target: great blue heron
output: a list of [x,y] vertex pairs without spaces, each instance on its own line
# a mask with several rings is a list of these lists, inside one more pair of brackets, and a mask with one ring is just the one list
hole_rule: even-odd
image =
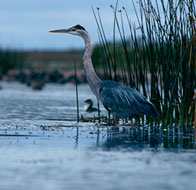
[[90,99],[86,99],[88,100],[83,101],[89,105],[86,110],[86,112],[89,112],[90,113],[98,111],[98,109],[94,107],[93,106],[93,101]]
[[96,95],[97,99],[101,101],[103,105],[113,116],[116,121],[120,118],[127,118],[133,116],[138,116],[147,115],[156,119],[159,115],[154,105],[144,96],[141,93],[134,89],[129,87],[113,81],[107,80],[102,81],[97,75],[93,67],[92,62],[91,55],[92,57],[93,48],[91,40],[89,35],[85,28],[79,25],[77,25],[67,29],[49,31],[55,33],[62,33],[71,34],[79,36],[84,39],[85,45],[85,51],[83,56],[83,60],[84,70],[86,75],[87,81],[93,93]]

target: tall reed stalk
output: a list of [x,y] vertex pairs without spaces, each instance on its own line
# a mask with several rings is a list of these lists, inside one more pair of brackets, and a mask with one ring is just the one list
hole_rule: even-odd
[[8,50],[0,49],[0,75],[1,73],[6,74],[9,70],[14,69],[20,69],[24,67],[24,61],[25,57],[24,53],[20,52],[21,51]]
[[[99,8],[93,11],[97,25],[100,40],[102,44],[104,56],[103,62],[104,72],[109,75],[111,80],[117,80],[116,74],[119,70],[121,74],[122,82],[139,90],[153,102],[161,114],[156,123],[161,123],[163,127],[177,125],[185,132],[189,129],[188,126],[193,126],[194,116],[194,108],[189,112],[189,108],[194,106],[192,99],[196,85],[195,53],[196,49],[195,44],[195,33],[194,31],[196,23],[194,19],[196,18],[195,2],[192,0],[177,1],[179,0],[138,0],[138,4],[133,3],[137,20],[137,26],[130,21],[128,10],[124,7],[118,11],[118,0],[115,7],[111,6],[114,13],[113,40],[110,44],[106,38]],[[117,43],[116,35],[117,31],[121,40]],[[154,121],[147,118],[148,124],[154,124]],[[125,25],[129,25],[129,31],[125,31]],[[126,40],[127,33],[129,34],[131,40]]]
[[79,122],[79,106],[78,93],[78,83],[77,74],[76,63],[74,59],[74,65],[75,79],[76,95],[76,100],[77,114],[77,122]]

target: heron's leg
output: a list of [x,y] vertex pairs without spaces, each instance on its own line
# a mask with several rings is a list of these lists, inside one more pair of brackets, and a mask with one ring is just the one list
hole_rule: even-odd
[[125,118],[125,123],[128,123],[128,118]]
[[113,116],[114,124],[116,127],[119,127],[119,118],[117,116]]
[[133,128],[134,124],[132,118],[130,121],[130,126],[132,126]]
[[97,108],[98,114],[98,116],[99,120],[98,118],[100,124],[100,106],[98,98],[97,100],[97,104],[98,110]]
[[110,123],[110,111],[108,111],[108,120]]
[[129,126],[132,126],[133,128],[134,124],[133,119],[132,117],[127,118],[131,121],[130,122]]

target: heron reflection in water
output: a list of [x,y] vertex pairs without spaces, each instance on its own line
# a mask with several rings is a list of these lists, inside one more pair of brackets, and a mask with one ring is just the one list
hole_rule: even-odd
[[119,118],[127,118],[133,116],[141,116],[146,115],[155,118],[159,115],[154,105],[144,96],[138,91],[134,89],[114,81],[106,80],[102,81],[96,74],[93,66],[91,57],[93,52],[93,48],[91,40],[89,35],[85,28],[79,25],[77,25],[67,29],[49,31],[55,33],[62,33],[75,35],[79,36],[84,39],[85,45],[85,51],[83,56],[83,60],[84,70],[86,75],[87,81],[92,91],[95,95],[99,101],[101,101],[106,110],[108,110],[113,116],[115,123],[118,124]]

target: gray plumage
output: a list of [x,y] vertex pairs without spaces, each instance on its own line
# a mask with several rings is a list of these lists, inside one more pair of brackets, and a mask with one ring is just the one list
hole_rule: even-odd
[[80,25],[75,26],[68,29],[56,30],[50,32],[57,33],[67,33],[75,35],[82,37],[85,43],[85,51],[83,56],[83,60],[84,70],[86,75],[87,81],[93,93],[96,95],[97,99],[101,101],[106,109],[112,113],[112,115],[118,118],[125,118],[134,116],[138,116],[147,115],[156,119],[159,115],[154,105],[144,97],[141,93],[134,89],[116,82],[108,80],[102,81],[96,74],[93,67],[92,62],[91,55],[92,57],[93,48],[92,43],[87,31]]
[[106,81],[100,82],[99,85],[99,97],[105,108],[112,113],[112,115],[116,116],[120,118],[125,118],[134,116],[138,116],[147,115],[151,117],[156,118],[158,113],[157,112],[155,106],[144,97],[141,93],[134,89],[116,82],[107,80]]

